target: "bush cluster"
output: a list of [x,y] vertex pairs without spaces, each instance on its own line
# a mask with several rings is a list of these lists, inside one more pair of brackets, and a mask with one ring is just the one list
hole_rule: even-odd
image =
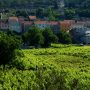
[[24,44],[26,44],[30,46],[41,47],[47,47],[51,46],[52,41],[53,42],[57,42],[58,40],[57,36],[52,32],[50,28],[46,28],[45,30],[41,30],[38,28],[34,26],[31,28],[26,32],[24,34],[22,37]]
[[65,31],[60,31],[60,33],[56,34],[54,34],[52,30],[50,29],[52,28],[45,28],[44,30],[40,30],[40,29],[34,26],[31,28],[26,32],[24,34],[22,37],[24,44],[26,44],[30,46],[41,47],[50,47],[51,45],[51,43],[57,43],[70,44],[72,41],[70,36],[69,33],[63,32]]
[[15,49],[19,48],[21,42],[20,41],[18,37],[9,35],[5,33],[0,32],[0,64],[4,64],[4,65],[12,61],[13,59],[14,57],[15,59]]

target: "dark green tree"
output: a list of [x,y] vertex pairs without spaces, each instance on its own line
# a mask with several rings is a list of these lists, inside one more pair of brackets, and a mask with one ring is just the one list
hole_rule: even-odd
[[2,32],[0,32],[0,64],[3,64],[4,65],[10,62],[12,62],[13,59],[14,61],[15,55],[15,49],[19,48],[21,43],[20,39],[18,37],[14,36],[8,35]]
[[76,13],[74,9],[66,9],[65,12],[65,18],[68,19],[73,19],[75,17]]
[[51,46],[51,43],[57,43],[58,41],[58,37],[54,34],[50,28],[46,28],[43,32],[44,40],[44,47],[48,47]]
[[29,45],[30,46],[41,47],[42,46],[44,42],[44,38],[40,29],[34,26],[30,28],[28,32],[25,33],[23,37],[23,41]]
[[71,44],[72,43],[72,39],[70,34],[69,33],[62,30],[61,32],[57,34],[57,35],[59,39],[59,43],[67,44]]
[[36,10],[36,16],[40,18],[43,18],[44,14],[44,9],[42,8],[40,8]]
[[27,13],[24,11],[22,11],[18,10],[17,12],[16,10],[16,15],[19,16],[27,17]]
[[48,8],[46,12],[46,16],[48,17],[50,21],[55,21],[57,19],[55,18],[56,12],[54,12],[54,10],[50,8]]

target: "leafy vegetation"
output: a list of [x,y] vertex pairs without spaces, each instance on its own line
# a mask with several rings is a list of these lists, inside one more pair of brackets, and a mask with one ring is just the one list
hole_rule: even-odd
[[20,44],[20,39],[19,41],[18,37],[13,36],[5,34],[5,33],[0,32],[0,65],[3,64],[5,65],[6,64],[12,61],[15,57],[15,49],[19,48]]
[[52,47],[50,48],[37,49],[25,50],[19,50],[18,54],[17,52],[16,60],[12,63],[13,67],[11,68],[7,64],[4,69],[3,66],[0,66],[0,89],[3,90],[9,90],[7,89],[13,90],[11,89],[18,90],[88,90],[90,89],[89,85],[90,87],[90,47],[88,46],[66,45],[56,44],[52,44]]
[[[3,16],[2,19],[4,16],[4,19],[7,18],[8,14],[10,16],[14,15],[15,17],[15,15],[18,16],[22,16],[27,17],[29,15],[35,15],[40,18],[43,19],[41,18],[47,17],[47,20],[52,20],[52,21],[56,20],[57,22],[57,20],[70,19],[78,19],[82,17],[86,17],[90,18],[90,0],[64,0],[65,6],[62,11],[64,12],[64,13],[63,17],[60,11],[61,7],[60,9],[59,5],[60,7],[59,2],[61,1],[57,0],[0,0],[0,2],[1,12],[5,12],[7,14],[3,15],[1,16]],[[1,9],[3,8],[6,10]]]
[[57,36],[59,39],[59,43],[67,44],[71,44],[72,43],[72,39],[71,35],[67,32],[66,32],[63,30],[61,30],[60,33],[57,34]]
[[[55,5],[57,7],[56,3],[57,5],[58,1],[53,0],[48,0],[50,1],[46,0],[0,0],[0,6],[3,7],[12,7],[19,6],[20,8],[21,4],[23,8],[23,5],[26,6],[30,4],[32,4],[32,2],[36,5],[42,5],[40,4],[44,5],[42,4],[46,5],[44,4],[51,5]],[[90,2],[89,0],[75,0],[77,1],[73,0],[65,0],[65,2],[66,6],[71,7],[77,7],[78,5],[82,6],[83,8],[83,6],[90,7],[89,4],[90,6],[89,2]],[[48,3],[47,4],[47,2],[48,2]],[[82,5],[80,5],[80,4],[81,4]]]
[[54,34],[50,28],[46,28],[43,32],[44,40],[44,47],[48,47],[51,46],[51,43],[57,43],[58,41],[58,37]]
[[51,28],[41,29],[35,26],[32,26],[27,32],[26,31],[22,37],[24,43],[30,46],[34,46],[38,48],[41,47],[47,47],[51,46],[51,43],[54,42],[58,42],[58,39],[56,35],[52,32]]
[[40,29],[34,26],[33,25],[30,29],[30,30],[27,31],[24,35],[23,41],[28,44],[30,45],[28,46],[33,46],[38,47],[43,45],[44,43],[44,38]]

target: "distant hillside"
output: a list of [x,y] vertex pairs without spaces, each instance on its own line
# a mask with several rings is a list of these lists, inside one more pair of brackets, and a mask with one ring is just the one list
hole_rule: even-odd
[[79,7],[86,8],[90,8],[90,0],[65,0],[65,3],[67,7]]
[[[18,7],[16,6],[21,7],[26,7],[37,6],[35,7],[46,5],[47,6],[51,5],[55,5],[55,2],[58,3],[58,1],[61,1],[59,0],[0,0],[0,7],[4,8],[2,7],[6,8],[7,7]],[[70,7],[83,7],[86,8],[84,7],[90,8],[90,0],[64,0],[65,2],[65,6]]]

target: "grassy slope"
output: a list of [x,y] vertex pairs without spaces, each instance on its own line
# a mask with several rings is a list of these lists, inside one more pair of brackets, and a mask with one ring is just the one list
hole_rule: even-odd
[[51,48],[41,49],[23,50],[21,50],[22,54],[18,53],[17,58],[14,64],[15,66],[14,68],[8,69],[7,66],[4,70],[2,66],[0,69],[0,90],[6,89],[4,90],[90,90],[90,47],[88,46],[80,46],[62,45],[53,44]]

